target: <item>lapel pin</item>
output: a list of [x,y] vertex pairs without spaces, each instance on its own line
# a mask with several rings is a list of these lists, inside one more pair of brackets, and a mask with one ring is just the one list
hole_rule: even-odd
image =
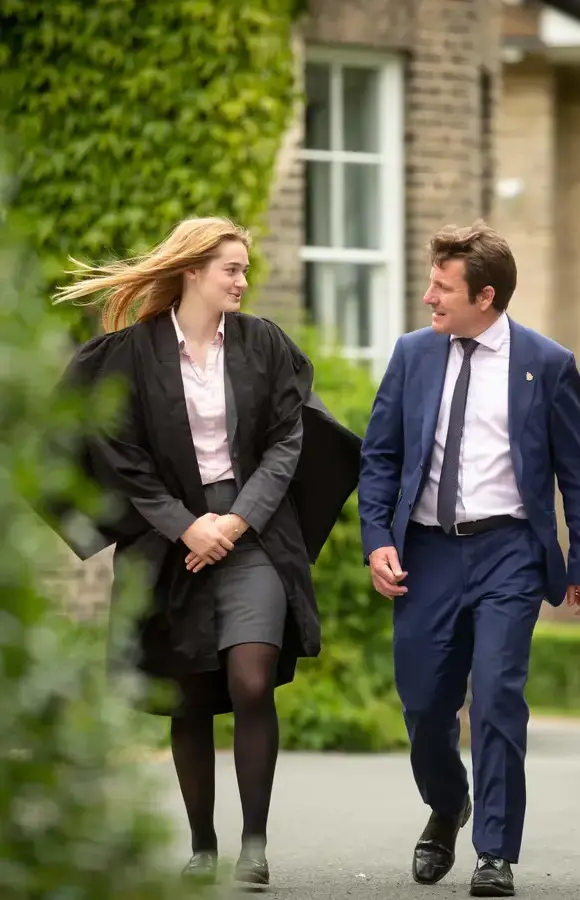
[[528,381],[532,381],[534,377],[532,373],[528,371],[526,374],[526,380]]

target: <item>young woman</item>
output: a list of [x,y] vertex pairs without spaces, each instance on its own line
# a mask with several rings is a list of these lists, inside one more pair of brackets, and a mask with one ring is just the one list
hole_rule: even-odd
[[74,300],[102,294],[105,332],[78,350],[64,380],[89,391],[110,375],[122,375],[129,389],[121,426],[87,439],[82,456],[82,469],[119,501],[112,519],[96,521],[97,544],[80,546],[78,535],[63,535],[82,559],[115,542],[115,566],[127,554],[145,559],[152,593],[149,606],[139,622],[137,648],[128,660],[145,674],[178,686],[178,697],[170,709],[151,710],[170,715],[173,757],[192,833],[192,856],[183,874],[212,880],[217,866],[217,839],[214,827],[214,714],[233,710],[235,763],[243,814],[242,846],[235,877],[242,882],[267,885],[266,829],[278,747],[278,726],[273,689],[293,679],[297,657],[318,655],[321,631],[309,568],[357,481],[360,440],[336,423],[311,393],[312,365],[285,334],[270,321],[239,312],[249,269],[250,234],[225,219],[186,219],[150,253],[130,261],[80,269],[83,279],[58,291],[57,300]]

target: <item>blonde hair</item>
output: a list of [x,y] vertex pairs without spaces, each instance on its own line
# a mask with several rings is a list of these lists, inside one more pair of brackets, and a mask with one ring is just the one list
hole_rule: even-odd
[[224,241],[241,241],[249,251],[251,244],[250,233],[226,218],[214,217],[187,219],[178,224],[167,238],[147,253],[128,260],[115,261],[101,266],[87,265],[71,258],[76,268],[68,272],[83,279],[69,286],[58,288],[53,302],[74,301],[99,293],[102,297],[86,302],[103,304],[102,321],[106,332],[117,331],[134,322],[148,320],[170,309],[181,296],[183,273],[189,269],[202,267],[215,257],[219,247]]

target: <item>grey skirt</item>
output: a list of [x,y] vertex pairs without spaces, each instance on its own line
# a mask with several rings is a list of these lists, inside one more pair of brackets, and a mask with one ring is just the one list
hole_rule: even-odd
[[[235,543],[234,548],[223,560],[208,568],[208,575],[203,590],[211,591],[216,613],[216,629],[218,640],[218,650],[222,651],[238,644],[254,642],[273,644],[281,649],[283,638],[287,608],[287,602],[284,587],[271,561],[261,546],[255,533],[250,529]],[[208,511],[223,515],[229,512],[238,494],[235,482],[230,480],[204,486]]]

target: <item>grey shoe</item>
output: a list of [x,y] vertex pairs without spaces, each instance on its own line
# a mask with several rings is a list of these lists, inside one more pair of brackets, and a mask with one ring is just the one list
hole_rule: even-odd
[[215,883],[217,876],[217,863],[218,857],[216,852],[212,851],[195,851],[190,860],[182,872],[182,877],[187,880],[194,880],[198,883],[209,884]]
[[260,842],[249,842],[243,845],[235,870],[234,880],[240,883],[257,886],[265,886],[269,885],[270,879],[269,867],[265,854],[264,844]]

